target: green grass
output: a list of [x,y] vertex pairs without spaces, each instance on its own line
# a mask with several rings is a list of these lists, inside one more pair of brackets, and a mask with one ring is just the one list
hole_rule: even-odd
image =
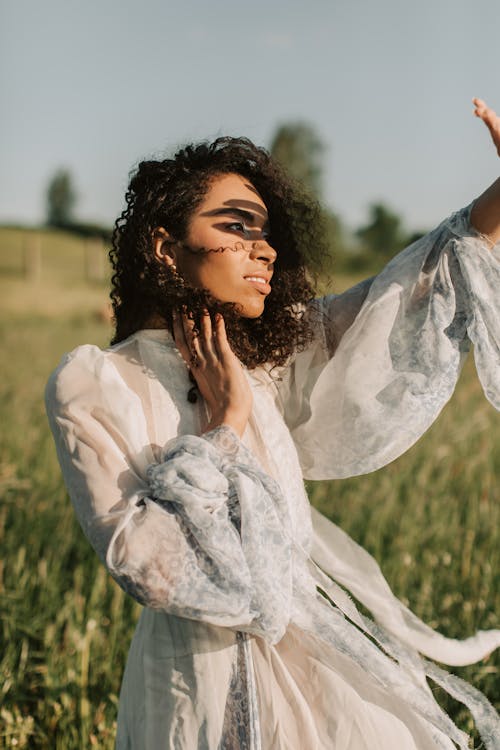
[[[113,747],[119,686],[127,650],[139,609],[109,578],[79,529],[62,483],[41,400],[45,381],[61,355],[80,343],[106,344],[111,332],[105,320],[106,285],[85,283],[81,262],[82,245],[66,245],[61,235],[46,235],[41,279],[25,280],[8,254],[13,252],[15,236],[21,248],[22,236],[11,230],[0,233],[0,331],[2,371],[0,394],[0,484],[2,500],[0,508],[0,579],[1,623],[0,658],[0,747],[72,750]],[[377,473],[349,480],[309,485],[311,501],[376,556],[396,594],[427,622],[451,636],[464,637],[478,628],[499,627],[500,597],[500,503],[498,480],[500,465],[500,425],[497,413],[485,402],[470,360],[452,402],[424,438],[402,458]],[[495,655],[479,665],[454,671],[474,683],[500,708],[500,657]],[[463,729],[471,730],[470,719],[458,705],[443,701]]]

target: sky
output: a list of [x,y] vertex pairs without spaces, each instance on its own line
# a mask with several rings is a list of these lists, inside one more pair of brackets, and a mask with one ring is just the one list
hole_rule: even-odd
[[352,229],[366,221],[370,204],[381,200],[402,216],[409,230],[430,228],[452,211],[468,203],[499,175],[499,163],[484,126],[472,114],[471,98],[478,95],[500,111],[499,0],[378,0],[246,0],[10,0],[0,0],[0,221],[33,224],[44,221],[46,184],[59,167],[70,169],[78,194],[76,210],[79,219],[111,224],[121,210],[130,171],[142,158],[162,157],[186,142],[226,135],[244,135],[267,148],[279,124],[300,121],[312,124],[327,147],[324,163],[324,199]]

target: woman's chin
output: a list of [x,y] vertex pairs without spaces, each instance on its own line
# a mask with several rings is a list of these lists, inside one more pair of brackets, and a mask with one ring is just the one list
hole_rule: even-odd
[[242,318],[253,319],[259,318],[263,314],[265,306],[265,300],[261,298],[259,298],[241,301],[220,300],[224,303],[229,303],[234,306],[234,312]]
[[255,306],[251,305],[252,306],[238,306],[237,310],[241,317],[249,319],[257,319],[263,314],[264,310],[264,305]]

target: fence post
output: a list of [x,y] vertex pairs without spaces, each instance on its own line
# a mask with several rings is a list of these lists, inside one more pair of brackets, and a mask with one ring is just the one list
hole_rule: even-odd
[[102,282],[105,278],[105,254],[104,245],[102,239],[97,237],[86,238],[84,246],[84,254],[85,276],[86,280],[92,282]]
[[24,277],[33,281],[40,281],[42,265],[41,254],[41,239],[39,233],[31,232],[27,232],[25,235],[23,245]]

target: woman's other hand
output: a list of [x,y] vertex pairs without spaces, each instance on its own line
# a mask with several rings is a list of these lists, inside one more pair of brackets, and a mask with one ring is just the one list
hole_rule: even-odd
[[176,312],[173,317],[173,329],[175,342],[194,378],[201,394],[207,404],[210,414],[210,419],[205,432],[222,424],[227,424],[241,436],[245,430],[252,406],[253,397],[246,375],[240,362],[232,350],[228,342],[223,316],[218,314],[213,324],[208,310],[201,318],[199,334],[194,329],[194,322],[184,313]]
[[492,109],[482,100],[477,97],[472,100],[475,106],[474,114],[482,120],[488,128],[498,154],[500,157],[500,118],[493,109]]
[[[480,232],[491,247],[500,241],[500,179],[497,179],[485,192],[476,199],[472,208],[470,217],[472,225]],[[500,117],[482,100],[474,97],[473,102],[475,106],[474,114],[482,120],[488,128],[498,154],[500,157]]]

